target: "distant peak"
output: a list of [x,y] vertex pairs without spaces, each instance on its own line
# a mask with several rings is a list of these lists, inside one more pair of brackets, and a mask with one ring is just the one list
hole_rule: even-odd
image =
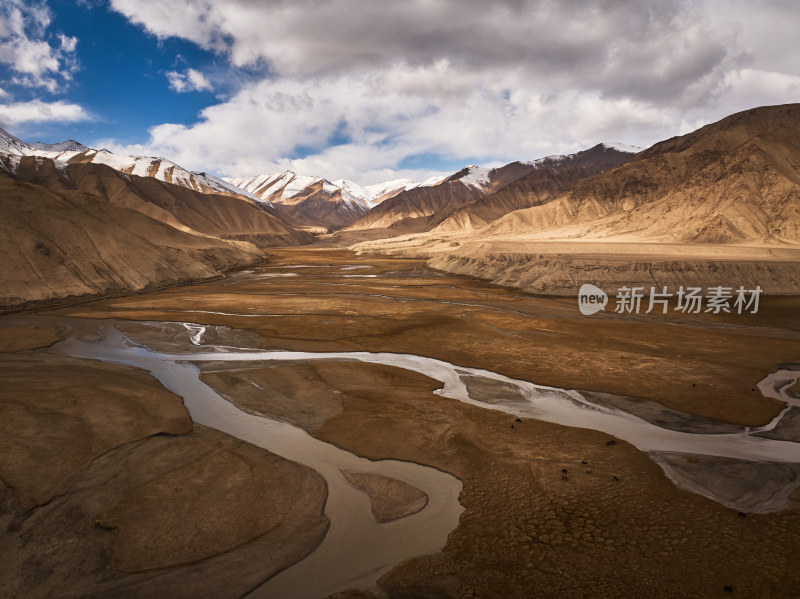
[[41,142],[36,142],[30,145],[38,150],[58,152],[76,151],[81,152],[89,150],[90,148],[72,139],[70,139],[65,141],[57,143],[49,144]]
[[32,148],[15,136],[0,128],[0,152],[2,152],[17,155],[26,155]]
[[0,129],[0,137],[15,141],[20,143],[24,143],[23,141],[1,128]]

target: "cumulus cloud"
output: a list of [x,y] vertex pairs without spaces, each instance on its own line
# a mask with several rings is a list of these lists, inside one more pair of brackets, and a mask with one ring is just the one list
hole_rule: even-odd
[[[600,2],[566,2],[554,0],[413,0],[389,3],[354,0],[232,0],[224,3],[200,0],[111,0],[112,7],[159,38],[178,37],[213,51],[235,66],[264,70],[263,80],[248,83],[227,99],[202,111],[193,125],[162,124],[150,130],[151,138],[139,150],[171,156],[188,166],[231,175],[247,175],[283,167],[336,178],[344,176],[366,183],[430,154],[449,160],[514,160],[578,150],[606,140],[646,146],[697,123],[750,107],[746,102],[776,103],[796,96],[796,72],[770,71],[760,45],[792,47],[787,28],[775,40],[747,30],[749,9],[743,0],[734,0],[735,11],[726,16],[722,0],[665,3],[657,0],[604,0]],[[175,91],[196,89],[187,72],[167,74]],[[770,10],[776,12],[784,0],[772,0]]]
[[[669,120],[643,102],[604,98],[597,94],[570,92],[554,96],[518,86],[510,95],[503,79],[490,87],[474,87],[452,99],[445,94],[438,98],[426,93],[427,69],[402,69],[364,76],[340,76],[315,80],[285,78],[264,80],[245,87],[229,100],[203,110],[197,123],[191,125],[165,124],[152,128],[148,144],[119,149],[128,152],[170,156],[180,164],[232,175],[244,175],[284,168],[336,178],[349,177],[366,184],[374,182],[410,157],[432,154],[456,160],[468,153],[491,160],[496,156],[530,159],[549,153],[573,151],[623,134],[627,139],[644,131],[657,135],[668,130]],[[448,70],[440,65],[437,72],[446,74]]]
[[179,93],[195,91],[213,91],[213,87],[206,77],[199,71],[189,67],[183,74],[177,71],[169,71],[165,73],[168,80],[170,88]]
[[5,0],[0,6],[0,62],[7,64],[15,74],[12,83],[28,87],[43,88],[52,93],[57,91],[69,81],[77,67],[75,54],[77,39],[63,34],[52,37],[47,35],[47,29],[51,22],[51,13],[43,2],[26,3],[22,0]]
[[56,122],[60,123],[85,121],[90,118],[80,105],[61,101],[45,102],[38,100],[33,101],[4,104],[0,104],[0,126],[6,128],[27,123]]
[[269,0],[235,0],[225,3],[202,0],[177,0],[167,5],[159,0],[112,0],[111,6],[159,37],[177,36],[227,55],[236,67],[265,61],[273,72],[291,76],[318,76],[344,72],[382,70],[400,63],[419,68],[443,59],[477,76],[488,77],[498,71],[517,70],[526,77],[544,77],[564,87],[597,90],[611,94],[624,94],[637,98],[680,97],[689,86],[711,76],[699,93],[713,91],[715,68],[740,58],[729,53],[735,29],[712,24],[707,14],[689,4],[633,0],[608,0],[598,3],[545,0],[500,0],[490,3],[479,0],[417,0],[387,3],[340,0],[333,2]]

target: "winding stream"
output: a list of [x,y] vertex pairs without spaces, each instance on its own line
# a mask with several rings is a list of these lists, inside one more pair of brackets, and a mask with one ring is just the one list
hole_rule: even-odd
[[[312,554],[294,566],[278,574],[250,595],[255,598],[319,598],[347,588],[373,586],[379,577],[404,559],[437,551],[443,547],[450,531],[455,528],[463,508],[457,500],[463,484],[452,475],[414,463],[392,460],[371,461],[314,438],[301,429],[288,424],[244,412],[223,398],[199,379],[199,370],[191,361],[227,359],[251,360],[262,354],[243,349],[235,353],[211,352],[192,354],[170,354],[155,352],[133,344],[109,321],[97,321],[97,330],[93,332],[82,331],[56,346],[59,351],[71,356],[116,362],[149,370],[166,388],[181,396],[194,422],[216,429],[315,470],[326,480],[328,495],[324,511],[330,522],[330,527],[323,541]],[[428,495],[427,506],[417,513],[391,522],[379,523],[374,520],[367,496],[346,482],[340,470],[351,470],[378,474],[403,481],[420,489]],[[185,323],[193,346],[200,344],[205,326]]]
[[[133,342],[116,328],[114,321],[81,321],[74,335],[54,347],[70,356],[117,362],[149,370],[165,387],[182,396],[194,421],[219,430],[316,470],[328,483],[328,498],[324,511],[332,524],[322,544],[305,559],[266,582],[249,596],[256,598],[319,597],[351,587],[369,587],[401,560],[441,550],[463,511],[458,499],[462,483],[449,474],[416,464],[393,460],[370,461],[316,439],[297,427],[242,411],[199,380],[198,361],[274,361],[351,360],[393,366],[423,374],[443,383],[438,395],[512,415],[601,431],[625,440],[651,455],[676,485],[748,511],[772,511],[784,508],[790,493],[800,482],[799,475],[765,498],[749,499],[746,506],[718,497],[713,485],[672,470],[659,455],[690,454],[755,463],[800,464],[800,443],[761,436],[774,430],[791,410],[800,407],[800,401],[788,391],[800,374],[794,365],[785,365],[759,383],[761,394],[786,402],[787,407],[766,426],[722,433],[688,432],[661,427],[620,409],[597,404],[579,391],[554,388],[514,379],[493,372],[459,366],[423,356],[393,353],[270,351],[239,347],[201,345],[208,325],[181,323],[190,342],[183,353],[158,352]],[[340,472],[345,469],[374,473],[404,481],[424,491],[430,497],[427,506],[417,513],[385,524],[374,521],[366,495],[348,484]],[[485,391],[494,385],[501,400],[488,403],[469,389],[477,380]],[[158,326],[166,323],[143,323]]]

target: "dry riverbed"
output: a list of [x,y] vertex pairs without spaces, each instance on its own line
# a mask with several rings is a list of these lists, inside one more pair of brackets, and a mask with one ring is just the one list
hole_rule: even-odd
[[[421,374],[390,366],[341,361],[203,364],[202,379],[244,410],[290,422],[319,438],[366,458],[408,460],[450,472],[463,481],[461,521],[440,553],[407,560],[380,579],[380,589],[343,592],[341,597],[442,597],[727,596],[726,585],[738,596],[794,596],[800,580],[792,559],[800,549],[800,510],[745,516],[701,496],[679,490],[648,455],[603,433],[511,416],[433,394],[441,383]],[[201,586],[238,595],[312,549],[324,533],[324,485],[312,471],[190,422],[178,399],[141,370],[56,356],[45,347],[60,337],[56,325],[30,327],[7,316],[0,338],[6,349],[0,406],[18,420],[3,418],[3,521],[12,527],[2,542],[3,556],[14,556],[0,579],[11,595],[27,596],[26,584],[44,597],[61,581],[78,595],[110,593],[116,583],[144,590],[156,580],[189,597]],[[546,385],[648,400],[635,408],[645,417],[670,417],[685,425],[678,412],[697,416],[703,425],[737,428],[767,424],[784,404],[761,396],[755,384],[780,364],[800,359],[800,303],[797,298],[764,298],[760,314],[734,317],[580,317],[574,299],[539,297],[425,269],[420,260],[354,255],[346,251],[305,248],[272,251],[268,266],[218,281],[49,311],[47,315],[220,325],[237,331],[203,343],[304,351],[379,351],[422,355]],[[381,506],[405,494],[398,515],[424,501],[411,490],[370,483]],[[151,335],[152,326],[129,322],[119,328],[148,345],[175,335]],[[476,378],[470,387],[488,403],[510,399]]]

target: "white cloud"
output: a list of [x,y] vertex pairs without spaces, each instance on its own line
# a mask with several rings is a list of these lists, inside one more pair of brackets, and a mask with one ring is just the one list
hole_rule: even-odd
[[58,91],[71,77],[77,67],[75,55],[77,39],[61,34],[57,35],[57,43],[53,44],[49,41],[46,31],[51,22],[50,12],[44,3],[34,2],[27,4],[22,0],[5,0],[0,6],[0,62],[8,64],[15,75],[11,83],[28,87],[43,88],[52,93]]
[[666,3],[655,0],[619,0],[598,5],[552,0],[497,0],[489,4],[482,0],[412,0],[408,2],[364,2],[360,0],[321,2],[314,0],[231,0],[223,3],[204,0],[111,0],[112,7],[160,38],[179,37],[225,55],[234,66],[253,65],[265,60],[274,74],[295,77],[316,77],[344,73],[380,71],[403,63],[415,67],[446,61],[464,71],[486,79],[499,71],[518,71],[528,77],[545,78],[554,86],[642,98],[680,99],[688,90],[690,100],[712,92],[721,75],[720,68],[740,58],[730,45],[737,31],[729,25],[712,22],[707,13],[688,2]]
[[27,102],[21,102],[6,104],[0,104],[0,126],[5,128],[31,122],[56,122],[60,123],[84,121],[89,119],[89,115],[79,105],[62,101],[48,102],[37,100]]
[[[287,169],[334,178],[346,177],[368,185],[384,178],[411,156],[434,154],[455,160],[464,157],[513,160],[538,158],[546,154],[580,150],[604,140],[618,140],[636,144],[669,131],[672,115],[641,102],[603,98],[597,94],[568,92],[555,96],[543,94],[533,86],[501,78],[491,86],[455,82],[454,86],[466,86],[452,95],[448,89],[439,95],[428,93],[427,82],[432,81],[428,70],[401,67],[382,73],[311,80],[286,78],[266,80],[247,86],[227,101],[205,109],[195,125],[165,124],[152,128],[147,145],[110,148],[115,151],[168,156],[184,166],[230,175],[245,175]],[[437,74],[448,77],[446,66],[437,65]],[[112,146],[112,140],[101,140],[97,145]],[[513,83],[515,91],[508,95],[507,88]],[[288,158],[301,152],[304,157]]]
[[59,34],[60,45],[60,49],[64,52],[71,53],[75,52],[77,44],[77,38],[75,37],[67,36],[63,34]]
[[[579,150],[607,140],[644,146],[754,105],[797,101],[800,66],[784,57],[795,43],[785,23],[771,32],[757,10],[743,0],[732,0],[733,11],[726,14],[722,0],[666,3],[655,0],[616,0],[595,4],[538,0],[410,0],[403,3],[300,0],[232,0],[224,3],[205,0],[111,0],[112,7],[159,38],[177,37],[191,41],[226,58],[234,66],[266,67],[263,80],[247,83],[231,97],[202,111],[193,125],[163,124],[151,128],[148,143],[118,150],[169,156],[187,167],[231,175],[248,175],[288,168],[304,173],[347,178],[366,184],[411,172],[402,166],[429,154],[448,160],[510,161]],[[179,92],[212,88],[200,72],[167,72],[171,88]],[[792,13],[793,2],[770,0],[767,12],[774,18]]]
[[206,77],[200,71],[190,68],[184,74],[177,71],[169,71],[165,73],[168,80],[170,88],[179,93],[195,91],[213,91],[213,87]]
[[725,82],[728,89],[720,103],[724,111],[734,112],[761,105],[772,104],[790,103],[800,101],[800,76],[755,69],[741,69],[741,70],[729,73]]

